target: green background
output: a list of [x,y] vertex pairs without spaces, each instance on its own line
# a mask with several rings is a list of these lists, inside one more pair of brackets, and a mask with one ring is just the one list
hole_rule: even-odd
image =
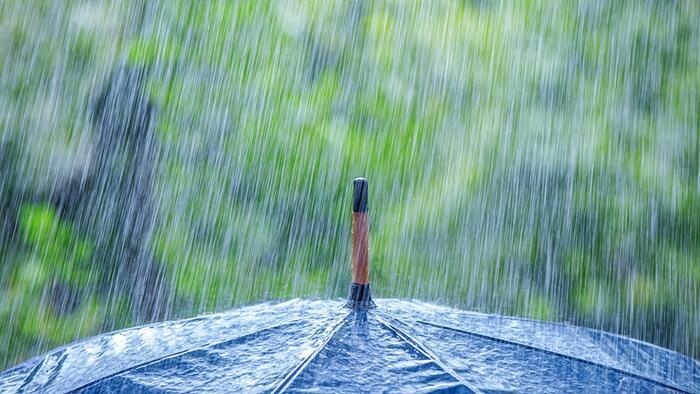
[[[413,298],[475,310],[576,323],[629,335],[698,357],[700,350],[700,2],[693,1],[206,1],[42,1],[4,0],[0,4],[0,214],[0,369],[77,338],[156,319],[175,319],[264,300],[297,297],[343,297],[348,292],[351,180],[362,175],[370,181],[371,275],[375,296]],[[62,217],[45,197],[56,183],[88,168],[95,153],[88,109],[110,72],[124,63],[147,70],[147,94],[154,106],[158,146],[151,197],[156,226],[145,242],[161,270],[160,311],[155,317],[135,314],[130,289],[109,287],[113,267],[96,257],[95,230]]]

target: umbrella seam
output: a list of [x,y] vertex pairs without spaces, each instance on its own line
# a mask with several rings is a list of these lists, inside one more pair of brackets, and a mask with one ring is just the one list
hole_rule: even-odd
[[308,366],[333,338],[337,333],[346,323],[350,314],[348,313],[343,319],[339,321],[331,331],[324,339],[314,350],[312,353],[305,358],[285,376],[285,378],[270,392],[274,394],[284,392],[294,381]]
[[416,339],[405,333],[397,327],[386,321],[377,314],[375,314],[375,318],[384,326],[398,336],[401,340],[405,342],[415,350],[427,358],[445,372],[473,393],[481,393],[481,391],[471,385],[460,375],[450,367],[444,363],[424,345]]
[[570,360],[587,364],[604,369],[610,370],[632,377],[656,384],[666,388],[686,393],[690,393],[689,391],[671,384],[664,383],[654,379],[629,371],[604,364],[592,361],[546,349],[518,342],[482,334],[466,330],[448,326],[441,325],[420,320],[416,320],[417,323],[460,333],[467,335],[475,336],[480,338],[512,345],[536,351],[545,353]]

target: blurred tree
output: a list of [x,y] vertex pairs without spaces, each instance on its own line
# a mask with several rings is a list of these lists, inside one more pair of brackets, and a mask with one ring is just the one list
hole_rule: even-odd
[[154,164],[157,159],[158,144],[153,132],[153,106],[149,101],[145,91],[146,69],[128,65],[123,65],[116,68],[90,108],[91,116],[95,130],[90,158],[90,164],[85,172],[76,174],[66,180],[52,193],[51,198],[62,216],[76,223],[84,235],[93,241],[96,248],[95,263],[101,265],[107,275],[104,279],[104,286],[111,297],[118,297],[123,293],[127,293],[131,301],[134,317],[139,320],[149,320],[156,317],[158,312],[156,298],[159,273],[148,244],[155,224],[151,199]]

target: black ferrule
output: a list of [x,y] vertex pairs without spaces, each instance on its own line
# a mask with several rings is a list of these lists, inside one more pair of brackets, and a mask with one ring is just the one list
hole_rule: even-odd
[[353,200],[353,212],[367,212],[368,190],[368,181],[364,178],[356,178],[353,182],[354,189]]
[[369,283],[365,284],[352,283],[351,285],[350,294],[346,303],[345,306],[349,308],[358,309],[366,309],[375,308],[376,306],[372,299],[370,285]]

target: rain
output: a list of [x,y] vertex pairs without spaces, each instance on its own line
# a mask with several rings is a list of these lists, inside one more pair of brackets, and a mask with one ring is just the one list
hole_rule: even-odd
[[69,342],[118,329],[224,311],[266,301],[346,298],[350,281],[352,179],[368,178],[372,295],[377,298],[409,299],[477,312],[574,324],[646,341],[696,359],[700,358],[700,12],[700,1],[662,1],[441,1],[349,1],[0,0],[0,371]]

